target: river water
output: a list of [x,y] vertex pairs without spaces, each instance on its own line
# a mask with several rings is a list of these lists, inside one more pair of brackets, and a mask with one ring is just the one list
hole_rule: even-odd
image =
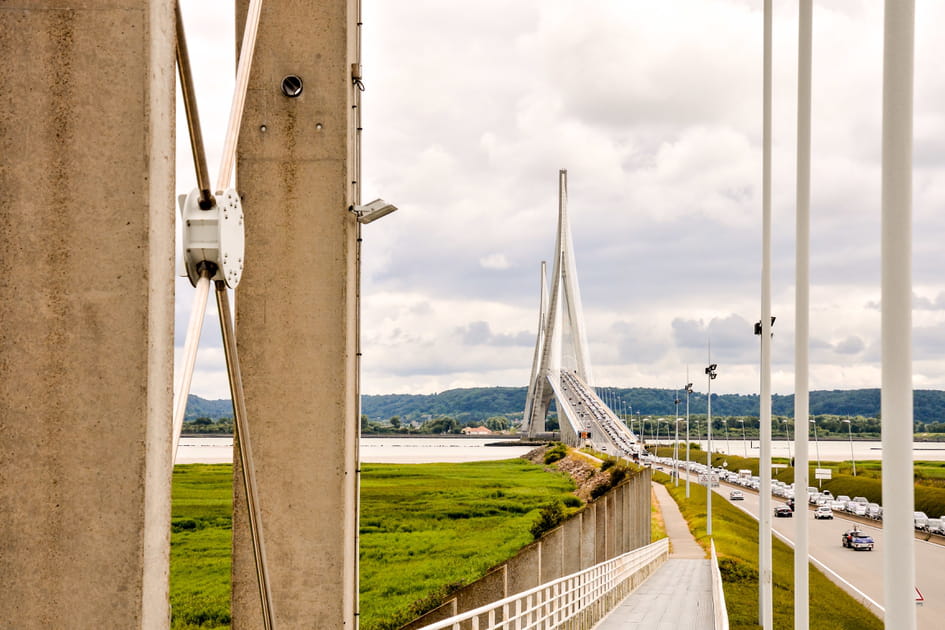
[[[512,441],[508,438],[494,436],[479,438],[441,438],[365,437],[361,439],[361,461],[368,463],[425,463],[483,461],[516,458],[528,452],[533,447],[507,446],[488,446],[497,442]],[[181,437],[177,463],[231,463],[233,440],[228,437]],[[810,462],[816,462],[819,456],[822,461],[845,461],[851,458],[851,447],[849,441],[825,441],[809,442]],[[713,451],[751,457],[759,457],[759,444],[757,440],[713,438]],[[917,442],[913,450],[914,461],[945,461],[945,443]],[[878,460],[882,458],[882,443],[878,441],[853,441],[853,456],[858,460]],[[782,440],[773,442],[772,456],[786,458],[794,452],[794,443]],[[706,441],[691,440],[706,449]],[[659,444],[672,446],[672,442],[660,439]]]
[[[482,461],[508,459],[519,457],[534,448],[530,446],[489,446],[495,443],[515,440],[504,436],[470,438],[464,437],[449,438],[433,437],[428,438],[366,437],[361,439],[361,461],[368,463],[421,463]],[[198,463],[233,463],[233,440],[229,437],[181,437],[176,464]]]

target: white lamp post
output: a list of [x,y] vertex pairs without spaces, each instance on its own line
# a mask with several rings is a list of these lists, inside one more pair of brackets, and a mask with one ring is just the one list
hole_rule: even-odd
[[785,426],[786,435],[789,454],[789,464],[793,459],[791,448],[791,443],[790,430],[789,432],[790,427],[787,418],[783,418],[783,422]]
[[845,419],[841,421],[848,424],[848,431],[850,443],[851,452],[852,470],[853,476],[856,476],[856,465],[854,453],[853,449],[852,436],[852,419]]
[[678,425],[681,419],[682,418],[678,418],[678,412],[675,421],[675,432],[674,449],[673,460],[674,470],[675,486],[678,487],[679,483],[678,477],[679,473],[678,461],[679,453],[679,432]]
[[707,376],[708,389],[707,412],[707,463],[708,467],[707,484],[707,533],[711,538],[712,532],[712,481],[713,477],[712,466],[712,448],[711,429],[712,425],[711,414],[711,383],[717,376],[716,372],[717,364],[711,364],[704,369]]
[[690,498],[690,476],[689,472],[690,450],[689,421],[689,398],[692,391],[693,383],[687,383],[685,387],[686,395],[686,471],[687,475],[686,482],[686,498]]
[[747,452],[747,442],[745,430],[745,423],[744,419],[738,419],[741,423],[742,427],[743,438],[744,456],[747,460],[748,455]]

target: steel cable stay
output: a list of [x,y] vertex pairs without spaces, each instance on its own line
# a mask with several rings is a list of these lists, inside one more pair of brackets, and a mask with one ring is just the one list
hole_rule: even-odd
[[230,310],[228,288],[236,289],[243,269],[244,234],[242,206],[238,193],[227,186],[231,179],[236,143],[241,123],[261,8],[261,0],[251,0],[244,31],[231,110],[215,197],[211,192],[179,1],[175,3],[177,42],[177,62],[198,185],[190,194],[179,196],[183,238],[183,256],[188,276],[197,291],[185,341],[183,364],[174,403],[173,444],[175,460],[192,379],[201,328],[205,316],[210,284],[214,283],[229,382],[234,411],[235,445],[239,458],[255,564],[263,625],[266,630],[273,630],[275,624],[258,492],[232,315]]

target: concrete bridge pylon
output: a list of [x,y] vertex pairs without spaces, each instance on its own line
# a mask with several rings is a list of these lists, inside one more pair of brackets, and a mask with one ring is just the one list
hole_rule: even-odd
[[[567,171],[563,168],[559,173],[559,202],[556,240],[550,295],[547,289],[546,262],[541,263],[541,293],[538,331],[523,420],[523,432],[531,438],[545,431],[545,419],[552,399],[555,395],[555,384],[559,382],[562,369],[575,373],[585,384],[592,381],[591,366],[568,212]],[[567,441],[577,443],[578,436],[569,423],[560,422],[562,437]]]

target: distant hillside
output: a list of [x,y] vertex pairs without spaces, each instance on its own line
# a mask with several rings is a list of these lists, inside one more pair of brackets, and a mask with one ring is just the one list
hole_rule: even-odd
[[231,400],[227,399],[213,400],[207,400],[195,395],[189,395],[185,416],[185,421],[191,421],[197,418],[204,417],[216,420],[223,418],[233,418],[233,409]]
[[[421,419],[426,416],[449,415],[465,423],[483,420],[494,415],[521,416],[525,403],[526,387],[492,387],[447,390],[436,394],[416,395],[408,394],[362,395],[362,413],[374,420],[385,420],[398,415],[404,420]],[[828,414],[871,417],[878,417],[880,413],[880,391],[876,389],[854,390],[819,390],[810,393],[810,414],[815,415]],[[673,416],[675,390],[648,388],[603,388],[606,393],[624,402],[629,413],[629,407],[643,415]],[[759,395],[713,394],[713,416],[759,416]],[[940,422],[945,420],[945,390],[916,390],[914,394],[914,418],[920,422]],[[191,394],[188,400],[186,419],[191,420],[200,417],[215,419],[233,416],[230,400],[207,400]],[[772,414],[793,417],[794,395],[773,395],[772,400]],[[706,395],[695,391],[690,397],[690,411],[694,414],[706,414]],[[685,395],[679,412],[685,411]]]

